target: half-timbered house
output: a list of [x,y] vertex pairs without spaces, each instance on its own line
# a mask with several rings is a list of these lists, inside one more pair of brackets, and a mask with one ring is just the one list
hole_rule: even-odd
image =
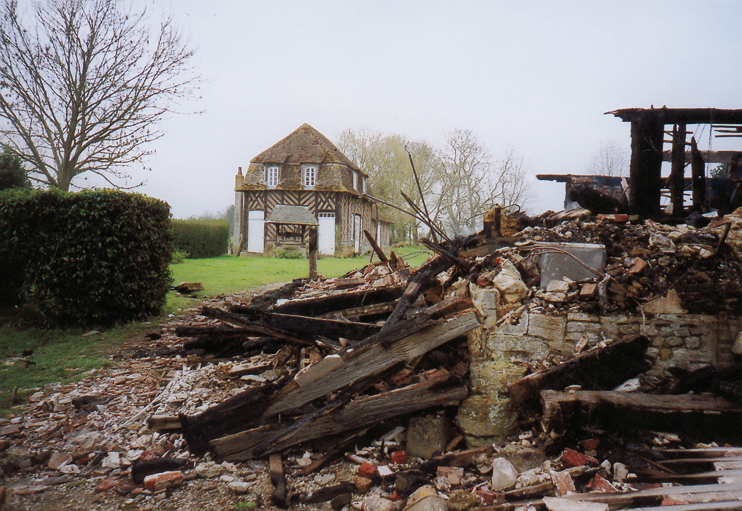
[[266,220],[277,205],[306,206],[319,222],[319,253],[325,255],[361,253],[371,248],[362,231],[367,230],[375,237],[382,248],[389,246],[389,224],[380,217],[372,198],[368,176],[323,135],[308,124],[303,124],[294,132],[253,158],[243,176],[241,167],[236,177],[235,196],[235,248],[237,252],[261,253],[269,255],[287,239],[294,239],[301,234],[297,231],[293,237],[290,224],[278,226]]

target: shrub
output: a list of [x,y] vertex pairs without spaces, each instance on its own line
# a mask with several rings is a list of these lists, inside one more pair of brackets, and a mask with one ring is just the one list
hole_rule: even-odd
[[274,250],[274,255],[276,258],[287,259],[304,259],[308,258],[306,250],[295,248],[279,247]]
[[227,253],[229,241],[229,224],[223,219],[191,220],[172,220],[171,224],[174,250],[186,252],[191,259],[216,257]]
[[73,194],[55,190],[41,191],[8,190],[0,194],[0,266],[12,268],[12,274],[0,280],[1,299],[32,306],[48,323],[61,326],[84,325],[106,326],[117,322],[143,319],[161,312],[171,281],[168,267],[171,257],[171,241],[169,229],[169,204],[141,195],[109,190],[85,191]]

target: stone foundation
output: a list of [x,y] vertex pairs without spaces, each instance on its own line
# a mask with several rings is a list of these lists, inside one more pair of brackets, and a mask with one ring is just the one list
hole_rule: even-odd
[[[621,315],[599,316],[577,312],[559,316],[524,313],[517,324],[504,323],[490,328],[482,327],[469,334],[469,348],[471,359],[471,382],[478,392],[461,404],[456,422],[467,435],[468,443],[472,446],[498,441],[507,435],[508,429],[514,424],[516,415],[510,406],[507,391],[508,384],[523,376],[526,368],[512,362],[512,358],[540,361],[553,356],[572,357],[577,343],[586,341],[588,349],[604,339],[619,339],[627,335],[644,333],[651,340],[647,354],[653,365],[650,373],[660,374],[669,367],[675,366],[690,370],[709,364],[721,369],[734,365],[736,359],[731,350],[738,333],[742,330],[742,318],[685,314],[661,314],[649,316]],[[483,316],[492,318],[491,309],[484,307]],[[479,298],[479,305],[486,301]]]

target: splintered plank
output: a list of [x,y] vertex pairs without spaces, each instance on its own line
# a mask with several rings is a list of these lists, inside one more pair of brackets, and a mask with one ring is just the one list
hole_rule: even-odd
[[558,366],[526,376],[509,385],[508,393],[513,405],[521,409],[537,404],[540,390],[560,390],[570,385],[581,385],[586,388],[601,390],[610,389],[645,371],[648,367],[644,359],[644,354],[649,344],[648,337],[635,335],[626,337],[605,347],[588,351]]
[[262,417],[267,418],[298,409],[305,404],[354,382],[381,373],[395,364],[421,356],[443,344],[462,335],[479,326],[479,322],[475,313],[470,311],[447,321],[441,320],[431,322],[431,325],[389,345],[377,344],[366,350],[359,350],[357,357],[351,348],[340,354],[328,356],[310,368],[301,379],[290,382],[272,397],[269,404]]
[[358,398],[339,409],[335,409],[319,416],[308,422],[300,421],[296,427],[288,426],[270,438],[265,438],[260,432],[252,430],[231,435],[212,441],[213,450],[219,457],[229,461],[245,461],[263,453],[275,452],[307,441],[343,433],[401,415],[433,407],[455,404],[468,397],[468,388],[466,382],[457,376],[453,375],[448,377],[424,382],[377,395]]

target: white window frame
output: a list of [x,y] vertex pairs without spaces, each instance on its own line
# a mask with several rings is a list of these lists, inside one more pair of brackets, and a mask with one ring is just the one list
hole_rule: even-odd
[[318,165],[302,165],[302,183],[305,189],[310,189],[316,186],[318,170]]
[[357,171],[353,171],[353,189],[357,191],[359,190],[358,182],[359,174]]
[[275,188],[280,180],[280,165],[269,165],[265,167],[266,175],[266,186],[269,188]]

